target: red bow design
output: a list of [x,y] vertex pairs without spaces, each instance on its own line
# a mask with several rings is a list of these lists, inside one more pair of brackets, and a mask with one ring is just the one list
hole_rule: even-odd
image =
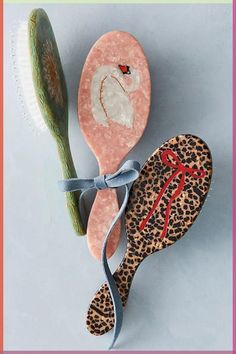
[[[184,166],[179,159],[172,150],[164,150],[161,155],[161,159],[164,164],[176,170],[168,179],[165,183],[152,207],[147,216],[140,224],[140,230],[143,230],[151,217],[153,213],[159,204],[160,201],[167,188],[173,179],[181,173],[181,178],[178,187],[175,192],[170,199],[166,209],[166,213],[164,225],[163,230],[160,236],[161,238],[165,238],[169,221],[171,207],[172,203],[181,193],[184,187],[185,181],[185,176],[187,172],[195,179],[204,177],[206,173],[201,169],[189,168]],[[176,163],[171,162],[167,157],[171,157]]]

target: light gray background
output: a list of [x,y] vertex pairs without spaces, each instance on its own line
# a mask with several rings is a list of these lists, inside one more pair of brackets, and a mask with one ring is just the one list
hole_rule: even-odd
[[[69,91],[70,103],[70,131],[73,154],[79,176],[92,177],[98,173],[96,160],[88,148],[79,129],[77,119],[77,88],[83,63],[90,48],[99,36],[108,31],[118,29],[131,32],[141,43],[149,60],[152,80],[152,106],[148,126],[142,139],[129,156],[143,163],[153,150],[167,139],[180,133],[192,133],[200,136],[207,142],[212,151],[214,162],[214,184],[202,213],[186,237],[172,247],[149,257],[140,268],[135,278],[125,313],[124,325],[116,349],[183,350],[230,350],[232,337],[231,228],[231,84],[231,5],[63,5],[43,5],[51,20],[58,43]],[[91,298],[104,279],[101,267],[89,254],[85,238],[78,238],[73,233],[65,207],[63,194],[57,190],[57,181],[61,175],[54,142],[48,133],[38,134],[29,122],[23,118],[17,97],[10,59],[10,31],[19,20],[25,19],[33,5],[5,5],[5,242],[5,350],[59,350],[106,349],[111,339],[111,333],[101,337],[94,337],[87,332],[85,325],[86,311]],[[111,263],[114,269],[119,264],[125,249],[125,235],[123,241]]]

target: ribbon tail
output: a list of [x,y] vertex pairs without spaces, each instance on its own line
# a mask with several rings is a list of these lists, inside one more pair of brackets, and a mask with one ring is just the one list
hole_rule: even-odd
[[115,325],[114,324],[113,338],[112,342],[108,350],[112,349],[118,337],[121,330],[123,319],[123,307],[121,298],[116,284],[108,264],[106,255],[107,243],[110,235],[116,223],[121,216],[124,211],[128,201],[129,191],[128,185],[126,183],[125,188],[125,196],[121,206],[116,216],[113,220],[109,229],[106,235],[103,243],[102,254],[102,263],[105,275],[110,292],[113,304],[114,309]]
[[[78,206],[81,217],[82,223],[84,227],[84,230],[87,230],[87,226],[88,222],[89,212],[87,207],[86,202],[85,196],[86,192],[90,191],[90,189],[88,190],[83,190],[80,194],[79,199]],[[85,234],[86,236],[86,231]]]

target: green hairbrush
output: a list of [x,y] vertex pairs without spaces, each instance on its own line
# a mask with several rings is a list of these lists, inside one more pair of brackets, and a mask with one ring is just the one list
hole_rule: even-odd
[[[34,9],[30,14],[28,22],[21,25],[18,32],[17,41],[17,64],[27,107],[31,117],[36,121],[37,125],[42,130],[46,124],[56,142],[63,172],[63,176],[65,179],[77,177],[70,149],[68,133],[68,102],[67,89],[55,37],[48,17],[43,9]],[[84,235],[85,231],[83,226],[79,209],[79,204],[80,192],[68,192],[66,195],[67,205],[71,219],[75,232],[79,235]]]

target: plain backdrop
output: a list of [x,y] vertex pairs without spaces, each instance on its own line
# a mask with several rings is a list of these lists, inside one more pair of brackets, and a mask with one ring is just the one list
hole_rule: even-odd
[[[82,67],[91,46],[105,32],[116,29],[130,32],[139,40],[149,60],[152,83],[152,103],[149,122],[142,140],[128,156],[143,163],[153,150],[170,137],[182,133],[191,133],[199,136],[206,141],[212,151],[214,166],[214,173],[212,189],[201,214],[186,236],[172,247],[149,257],[139,269],[133,283],[128,304],[125,310],[124,325],[115,349],[164,350],[231,350],[232,332],[232,305],[231,152],[232,116],[231,5],[92,5],[80,4],[44,5],[9,5],[5,6],[5,106],[4,110],[5,214],[4,262],[5,350],[101,350],[107,348],[112,338],[112,333],[99,337],[94,337],[86,330],[85,321],[87,308],[94,293],[104,280],[101,265],[89,255],[85,237],[76,237],[71,227],[64,201],[64,195],[58,191],[57,180],[62,177],[54,142],[48,132],[38,133],[30,119],[24,116],[18,95],[11,60],[11,36],[19,22],[25,20],[33,7],[43,7],[47,12],[55,32],[69,91],[70,107],[70,136],[75,164],[80,177],[92,177],[98,174],[96,159],[90,151],[79,129],[77,117],[77,91]],[[123,233],[121,245],[111,262],[113,270],[119,264],[125,249],[125,234]]]

